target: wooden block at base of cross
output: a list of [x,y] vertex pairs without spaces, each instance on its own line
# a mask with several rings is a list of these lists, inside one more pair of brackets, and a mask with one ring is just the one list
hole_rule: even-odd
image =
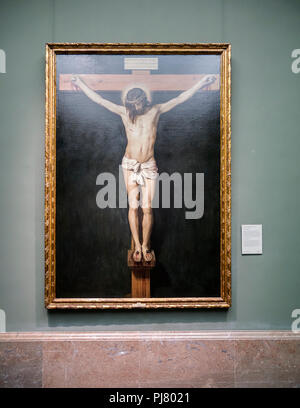
[[131,271],[131,288],[132,286],[131,296],[134,298],[150,298],[150,271],[155,267],[156,263],[155,254],[153,250],[151,252],[152,256],[152,260],[150,262],[146,262],[143,258],[141,262],[135,262],[132,256],[135,250],[131,249],[132,250],[128,250],[128,266]]

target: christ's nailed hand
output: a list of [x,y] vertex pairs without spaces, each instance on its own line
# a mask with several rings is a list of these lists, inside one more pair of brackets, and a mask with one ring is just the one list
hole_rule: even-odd
[[205,85],[209,85],[215,82],[216,80],[216,76],[214,75],[207,75],[205,79]]
[[77,76],[73,76],[71,79],[72,83],[75,85],[76,85],[80,82],[80,78]]
[[73,76],[71,79],[72,88],[75,90],[80,90],[81,87],[80,86],[82,83],[81,79],[77,76]]

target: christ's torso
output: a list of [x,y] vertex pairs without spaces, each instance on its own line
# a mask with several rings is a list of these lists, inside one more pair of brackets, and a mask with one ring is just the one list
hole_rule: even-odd
[[159,115],[157,107],[153,106],[144,114],[136,116],[134,124],[126,113],[121,116],[124,124],[127,138],[128,141],[125,153],[125,156],[130,159],[134,159],[141,163],[145,162],[154,157],[154,146],[156,138],[157,126]]

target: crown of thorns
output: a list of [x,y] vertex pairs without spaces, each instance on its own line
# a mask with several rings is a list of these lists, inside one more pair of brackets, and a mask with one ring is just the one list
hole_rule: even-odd
[[129,92],[135,88],[139,88],[140,89],[145,93],[147,101],[148,101],[150,104],[152,99],[150,90],[142,83],[133,83],[135,84],[131,84],[122,91],[122,101],[124,105],[128,103],[131,104],[135,104],[141,101],[144,96],[142,95],[144,94],[139,95],[135,100],[128,101],[128,99],[127,97]]
[[146,94],[143,92],[138,96],[133,99],[128,99],[128,95],[129,91],[126,96],[126,103],[132,104],[136,104],[140,102],[146,98],[147,98]]

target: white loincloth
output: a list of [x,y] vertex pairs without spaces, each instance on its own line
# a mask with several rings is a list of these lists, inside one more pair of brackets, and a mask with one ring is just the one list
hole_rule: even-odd
[[134,159],[130,159],[124,156],[122,162],[122,167],[133,172],[131,176],[130,177],[130,181],[135,182],[140,185],[144,185],[145,183],[144,179],[146,178],[151,179],[156,179],[158,176],[158,169],[156,165],[156,161],[153,159],[149,159],[147,162],[141,163]]

